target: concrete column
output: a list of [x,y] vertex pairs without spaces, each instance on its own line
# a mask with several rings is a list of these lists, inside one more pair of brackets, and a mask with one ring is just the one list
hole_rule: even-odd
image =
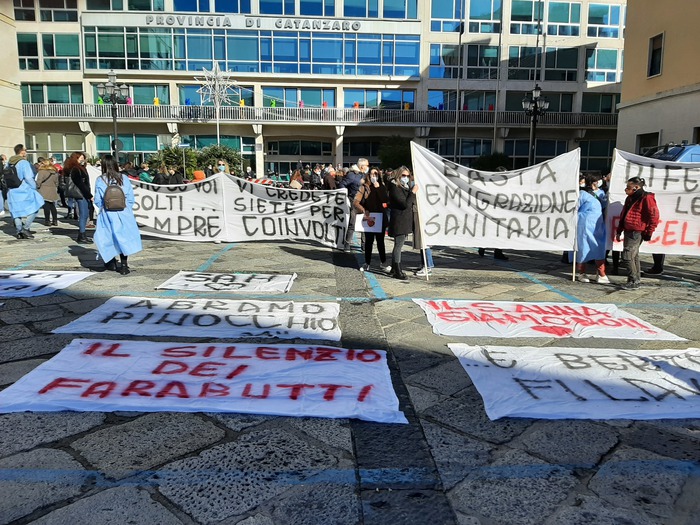
[[335,126],[336,133],[335,148],[335,161],[334,163],[336,166],[343,163],[343,152],[344,134],[345,126]]
[[267,174],[267,169],[265,165],[265,160],[264,141],[263,128],[262,124],[253,124],[252,126],[255,137],[255,171],[258,177],[263,177]]

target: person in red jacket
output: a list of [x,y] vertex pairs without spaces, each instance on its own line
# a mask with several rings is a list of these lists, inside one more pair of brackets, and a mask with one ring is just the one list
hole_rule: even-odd
[[645,182],[644,178],[635,177],[628,179],[625,191],[627,195],[620,218],[615,239],[618,243],[624,236],[622,259],[628,263],[628,281],[622,288],[628,290],[638,289],[641,285],[640,280],[641,272],[639,258],[639,249],[643,241],[649,241],[659,222],[659,213],[654,194],[644,191]]

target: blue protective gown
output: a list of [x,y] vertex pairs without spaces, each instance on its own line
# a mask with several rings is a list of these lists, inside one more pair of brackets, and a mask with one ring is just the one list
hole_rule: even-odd
[[140,234],[133,210],[135,200],[132,183],[125,175],[122,179],[123,183],[121,187],[125,194],[126,200],[126,208],[121,211],[107,211],[102,209],[104,196],[107,185],[105,177],[101,176],[97,180],[95,185],[94,204],[100,210],[93,239],[98,249],[101,258],[107,263],[121,254],[127,256],[134,254],[142,250],[142,243]]
[[[18,188],[8,189],[8,207],[13,218],[21,218],[26,217],[36,212],[43,207],[44,201],[43,197],[38,193],[31,164],[26,160],[21,160],[15,164],[19,178],[22,182]],[[16,159],[11,158],[10,162]]]
[[[604,260],[606,248],[606,236],[605,223],[603,215],[603,208],[600,200],[586,191],[582,190],[579,196],[579,203],[577,229],[577,241],[578,247],[576,261],[578,263],[582,263],[593,260]],[[570,253],[570,260],[573,258]]]

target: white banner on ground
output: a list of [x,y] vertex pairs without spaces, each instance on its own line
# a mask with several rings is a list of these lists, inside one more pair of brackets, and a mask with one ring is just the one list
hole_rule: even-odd
[[162,186],[132,181],[136,200],[134,208],[135,215],[143,233],[163,238],[188,241],[213,241],[232,242],[294,240],[313,241],[331,247],[342,248],[348,223],[349,207],[346,190],[316,191],[285,189],[253,183],[225,174],[217,174],[201,182]]
[[35,271],[0,271],[0,297],[32,297],[49,294],[61,289],[63,289],[92,275],[90,272],[74,271]]
[[635,351],[580,348],[477,346],[458,344],[448,344],[457,357],[483,398],[487,415],[493,420],[505,417],[519,417],[553,419],[635,419],[700,418],[700,349]]
[[684,341],[684,339],[654,326],[618,308],[613,304],[585,304],[545,302],[538,303],[474,300],[433,300],[413,299],[425,312],[435,334],[451,336],[469,336],[511,338],[527,337],[580,338],[650,339]]
[[287,293],[290,289],[297,274],[289,275],[259,274],[235,274],[181,271],[160,285],[155,289],[167,289],[204,292],[218,291],[227,292],[268,293]]
[[700,164],[668,162],[639,156],[616,149],[613,158],[607,217],[608,248],[621,251],[623,243],[615,243],[614,238],[624,202],[626,198],[625,189],[627,180],[633,177],[643,177],[646,183],[645,190],[654,194],[660,213],[660,222],[651,241],[642,243],[640,250],[645,253],[656,253],[700,256]]
[[575,242],[580,154],[579,148],[533,167],[513,171],[491,172],[477,171],[454,163],[412,142],[412,155],[416,184],[420,187],[417,195],[420,211],[425,245],[504,248],[519,250],[572,250]]
[[214,344],[188,344],[167,342],[115,341],[75,339],[54,357],[0,393],[0,412],[79,410],[84,411],[118,411],[231,412],[276,415],[351,418],[390,423],[407,423],[393,389],[385,352],[378,350],[358,350],[300,345]]
[[305,339],[339,341],[341,336],[338,320],[339,304],[330,302],[259,301],[251,300],[203,299],[171,299],[136,297],[112,297],[105,303],[65,326],[55,329],[53,333],[124,334],[139,336],[157,336],[207,338],[258,338]]

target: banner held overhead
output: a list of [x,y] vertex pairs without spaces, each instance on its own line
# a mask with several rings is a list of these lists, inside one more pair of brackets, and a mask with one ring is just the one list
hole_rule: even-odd
[[514,171],[494,172],[477,171],[454,163],[412,142],[412,156],[416,182],[420,189],[417,194],[425,246],[436,246],[486,247],[521,250],[572,250],[575,244],[580,148],[538,165]]

